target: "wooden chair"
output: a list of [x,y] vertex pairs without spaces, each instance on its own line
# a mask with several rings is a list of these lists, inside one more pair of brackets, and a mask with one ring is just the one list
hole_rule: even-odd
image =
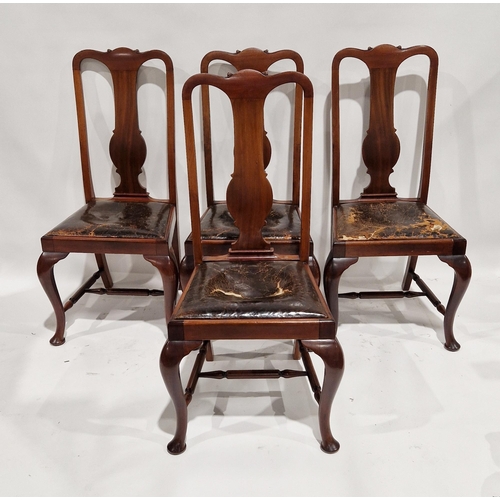
[[[207,208],[202,216],[201,231],[204,253],[213,255],[226,253],[231,245],[238,237],[238,231],[228,211],[226,201],[214,199],[214,165],[212,153],[212,136],[210,95],[208,86],[203,86],[201,90],[204,166]],[[302,102],[303,98],[300,87],[296,87],[294,95],[292,147],[292,183],[290,200],[273,200],[273,206],[263,229],[263,236],[273,242],[276,252],[281,253],[296,252],[300,238],[300,215],[298,210],[299,204],[301,156]],[[233,53],[221,51],[213,51],[206,54],[202,60],[200,69],[201,73],[208,73],[213,64],[220,61],[230,64],[235,70],[252,69],[266,73],[275,62],[288,60],[294,63],[296,71],[303,73],[304,65],[301,56],[292,50],[281,50],[274,52],[263,51],[254,47]],[[194,268],[193,247],[192,235],[190,233],[185,242],[185,255],[180,266],[181,284],[184,289]],[[265,129],[263,134],[264,148],[264,169],[268,167],[272,154],[272,147]],[[320,269],[314,254],[313,240],[310,240],[310,253],[309,262],[314,275],[320,282]],[[281,178],[286,182],[288,158],[279,158],[279,167],[282,172]]]
[[[105,51],[84,50],[76,54],[73,60],[73,68],[85,201],[85,205],[41,238],[43,252],[39,258],[37,270],[39,279],[54,309],[57,325],[55,333],[50,341],[53,346],[62,345],[65,341],[65,311],[70,308],[86,293],[129,295],[164,295],[166,318],[170,317],[176,297],[178,285],[178,254],[174,133],[174,93],[173,66],[170,57],[162,51],[156,50],[141,52],[123,48]],[[166,81],[167,151],[169,200],[152,199],[138,178],[146,157],[146,145],[139,128],[137,97],[138,86],[137,79],[139,70],[144,63],[157,58],[165,67]],[[94,59],[105,65],[111,73],[114,92],[115,122],[114,131],[109,144],[109,157],[120,177],[120,182],[111,198],[99,198],[95,196],[92,178],[82,78],[82,62],[87,59]],[[165,291],[113,288],[113,282],[104,254],[141,254],[159,270]],[[98,270],[63,306],[55,281],[53,266],[71,252],[95,254]],[[105,288],[90,288],[100,277]]]
[[[468,286],[471,276],[471,266],[465,254],[467,241],[427,206],[430,175],[433,128],[437,79],[438,57],[435,51],[428,46],[418,46],[404,49],[387,44],[365,50],[349,48],[342,50],[334,56],[332,67],[333,193],[332,248],[326,263],[324,273],[325,292],[334,317],[338,320],[338,297],[355,298],[394,298],[426,296],[444,317],[445,348],[455,352],[461,347],[454,337],[453,326],[455,314]],[[425,118],[423,129],[422,161],[418,196],[414,198],[400,198],[388,180],[400,155],[400,142],[395,130],[393,118],[396,74],[401,63],[416,54],[426,56],[429,61]],[[367,65],[370,76],[370,117],[369,128],[362,146],[362,156],[371,180],[357,200],[340,200],[340,125],[339,72],[340,64],[346,58],[357,58]],[[355,292],[338,295],[339,281],[343,272],[361,258],[375,256],[409,256],[407,268],[403,279],[401,291]],[[418,255],[437,255],[440,260],[451,266],[455,274],[451,294],[446,309],[423,280],[415,273]],[[420,288],[421,292],[409,291],[412,280]]]
[[[160,365],[163,378],[176,410],[177,420],[176,432],[168,447],[169,453],[178,454],[184,452],[187,427],[187,408],[199,377],[226,378],[274,378],[304,375],[308,377],[319,405],[319,419],[322,449],[331,454],[340,447],[331,434],[329,421],[332,402],[343,372],[343,354],[335,335],[335,323],[308,265],[311,183],[313,85],[301,72],[285,72],[270,76],[247,68],[227,77],[205,74],[195,75],[188,79],[183,88],[183,102],[186,138],[188,173],[195,268],[187,286],[168,323],[168,339],[161,354]],[[298,253],[285,255],[274,251],[272,242],[263,238],[263,226],[273,203],[273,193],[264,168],[263,118],[264,100],[272,89],[289,82],[300,85],[304,94],[304,114],[300,245]],[[227,205],[240,235],[225,255],[210,255],[203,252],[202,244],[192,101],[193,88],[201,85],[211,85],[223,91],[231,100],[234,125],[234,170],[227,188]],[[295,339],[302,355],[306,371],[285,370],[201,372],[210,340],[224,340],[255,339]],[[178,364],[190,351],[199,350],[186,391],[182,389]],[[322,391],[317,380],[309,354],[309,349],[319,355],[325,363],[325,376]]]

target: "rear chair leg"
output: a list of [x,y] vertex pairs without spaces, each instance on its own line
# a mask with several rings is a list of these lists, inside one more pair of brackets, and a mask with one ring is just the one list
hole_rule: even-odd
[[417,262],[418,256],[409,256],[406,269],[403,279],[402,284],[402,290],[405,292],[409,291],[411,285]]
[[100,276],[106,289],[110,289],[113,288],[113,282],[109,268],[107,262],[105,254],[95,254],[95,256],[100,273]]

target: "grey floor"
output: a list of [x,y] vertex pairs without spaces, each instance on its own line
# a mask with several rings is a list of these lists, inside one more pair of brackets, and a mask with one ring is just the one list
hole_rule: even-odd
[[[305,379],[256,381],[201,381],[189,409],[188,448],[182,456],[170,456],[165,449],[174,431],[174,411],[158,370],[158,357],[166,336],[161,298],[124,298],[87,296],[67,314],[67,344],[56,349],[48,344],[55,321],[49,303],[36,281],[18,285],[15,290],[1,296],[0,371],[0,495],[5,496],[490,496],[500,496],[500,310],[499,275],[476,273],[456,320],[456,334],[463,347],[458,353],[447,352],[442,346],[441,317],[422,299],[399,301],[342,301],[338,336],[345,352],[346,368],[332,411],[332,429],[342,448],[335,456],[321,453],[318,442],[317,408]],[[299,367],[291,358],[292,342],[216,342],[214,369],[265,367]],[[444,300],[449,292],[451,274],[447,266],[424,265],[421,272]],[[354,288],[360,277],[345,275],[345,288]],[[191,355],[181,369],[185,378],[193,360]],[[320,374],[322,364],[314,360]]]

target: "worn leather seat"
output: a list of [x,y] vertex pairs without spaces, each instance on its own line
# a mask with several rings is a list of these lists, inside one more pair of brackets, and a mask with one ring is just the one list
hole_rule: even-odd
[[78,236],[87,236],[113,238],[137,238],[166,240],[170,222],[175,213],[175,209],[173,205],[155,201],[138,203],[110,200],[92,200],[62,222],[44,236],[44,240],[54,240],[59,237]]
[[395,202],[355,202],[342,204],[336,207],[336,240],[340,241],[357,240],[397,239],[432,238],[452,238],[465,241],[459,234],[425,204],[412,202],[399,201]]
[[202,263],[181,303],[176,315],[176,320],[222,318],[256,318],[260,319],[317,318],[327,318],[324,307],[312,284],[304,264],[300,262],[273,261],[259,261],[254,263],[220,262],[206,262]]

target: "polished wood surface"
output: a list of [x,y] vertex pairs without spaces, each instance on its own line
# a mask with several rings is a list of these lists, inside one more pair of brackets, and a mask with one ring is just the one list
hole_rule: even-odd
[[[168,391],[174,403],[177,419],[176,432],[167,448],[170,453],[179,454],[185,450],[188,417],[187,406],[192,399],[199,378],[280,378],[307,377],[319,406],[318,415],[322,449],[328,453],[335,453],[340,447],[330,430],[330,414],[332,403],[343,373],[344,366],[342,350],[336,338],[336,324],[309,266],[309,235],[311,192],[312,132],[313,89],[310,80],[301,72],[284,72],[272,75],[251,69],[243,69],[225,77],[201,73],[186,80],[182,94],[185,125],[194,264],[194,270],[168,323],[168,338],[160,357],[160,368]],[[263,228],[273,205],[273,193],[264,167],[265,157],[263,108],[265,99],[272,90],[286,83],[300,85],[304,100],[304,133],[301,168],[302,188],[300,195],[300,242],[285,255],[274,250],[275,242],[263,237]],[[210,85],[220,89],[230,101],[233,114],[234,142],[234,159],[233,174],[227,186],[227,207],[238,230],[238,236],[225,254],[204,252],[201,231],[197,160],[192,100],[194,88]],[[254,339],[291,339],[296,341],[294,359],[302,357],[305,370],[219,370],[203,371],[204,362],[212,357],[210,340],[229,340]],[[185,392],[180,379],[179,364],[185,356],[197,349],[198,353]],[[323,388],[319,383],[308,351],[316,353],[326,363]]]
[[[65,343],[65,311],[72,307],[85,293],[124,295],[164,295],[166,318],[170,317],[176,297],[178,285],[178,249],[175,166],[174,93],[173,66],[170,56],[159,50],[142,52],[126,48],[104,51],[84,50],[76,54],[73,60],[73,69],[84,192],[86,204],[42,237],[41,242],[43,251],[39,259],[37,270],[40,281],[54,309],[57,324],[55,333],[50,342],[55,346]],[[110,161],[121,179],[110,198],[96,198],[93,184],[82,73],[82,62],[90,59],[95,60],[105,65],[111,74],[114,98],[115,124],[109,147]],[[158,167],[167,169],[168,187],[168,199],[159,200],[151,198],[139,179],[147,154],[146,144],[139,127],[137,94],[138,88],[137,80],[140,69],[148,60],[160,60],[165,69],[166,117],[166,130],[158,130],[167,140],[167,165]],[[157,268],[162,278],[163,290],[139,290],[114,287],[105,254],[139,254]],[[98,269],[63,306],[54,277],[54,265],[72,252],[95,254]],[[104,287],[91,288],[101,277]]]
[[[390,45],[382,45],[366,50],[351,48],[343,49],[335,55],[332,65],[332,138],[333,154],[332,197],[332,247],[324,269],[325,292],[333,315],[338,320],[338,292],[340,279],[344,271],[363,257],[386,256],[409,256],[401,292],[350,292],[340,295],[346,298],[388,298],[426,296],[440,313],[444,314],[445,348],[453,352],[461,348],[453,333],[453,321],[459,304],[465,293],[471,277],[471,267],[466,255],[466,240],[439,216],[427,206],[430,177],[438,64],[438,56],[433,48],[426,46],[417,46],[404,49]],[[420,184],[417,197],[407,199],[398,197],[395,187],[391,185],[390,176],[399,159],[401,144],[394,126],[395,84],[399,65],[414,56],[425,56],[429,62],[424,124],[422,128],[423,142],[421,156]],[[340,63],[347,58],[359,59],[368,66],[370,87],[369,126],[362,144],[362,155],[370,181],[356,200],[340,200],[341,147],[340,138],[341,121],[340,112]],[[445,308],[415,270],[418,255],[436,255],[454,270],[455,278],[448,304]],[[422,292],[409,291],[412,281]]]

